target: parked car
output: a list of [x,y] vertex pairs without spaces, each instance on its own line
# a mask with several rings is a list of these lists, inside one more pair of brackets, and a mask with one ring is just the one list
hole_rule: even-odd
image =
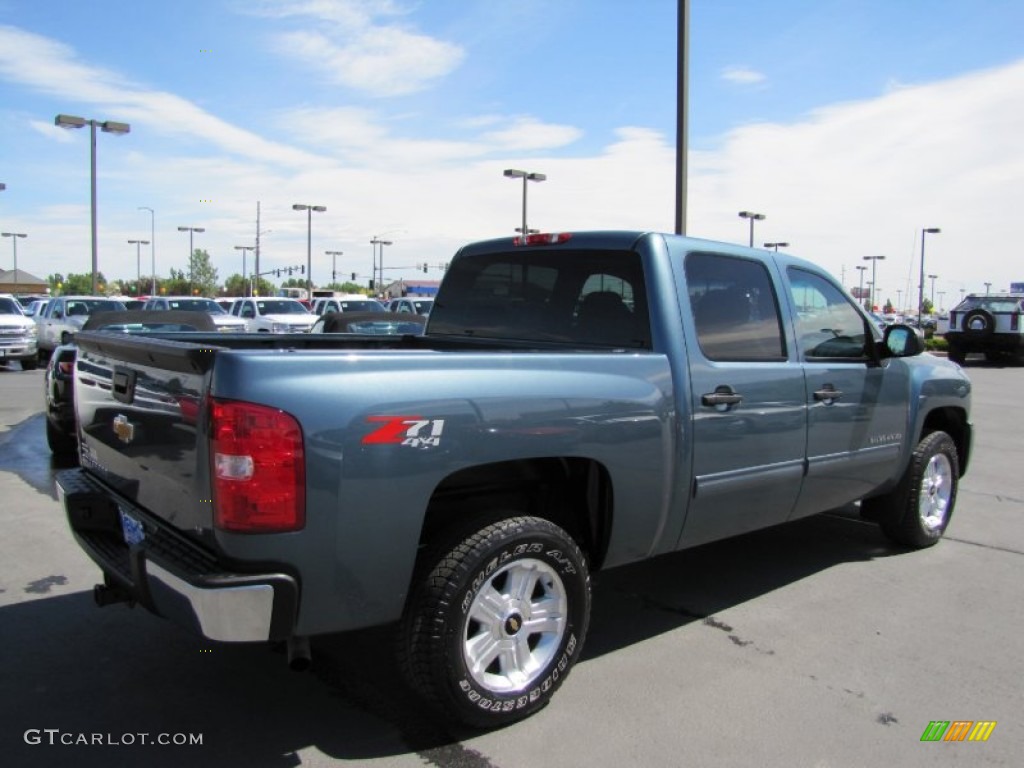
[[299,300],[287,298],[259,298],[238,299],[233,303],[231,311],[232,315],[245,321],[248,332],[275,333],[308,332],[315,321],[317,317],[308,311]]
[[48,299],[36,299],[29,302],[28,305],[23,307],[23,311],[26,316],[35,319],[39,317],[45,309],[49,301]]
[[0,295],[0,362],[11,360],[18,360],[24,370],[32,370],[37,367],[38,355],[37,339],[38,329],[35,320],[23,314],[21,306],[11,294]]
[[61,344],[66,344],[74,334],[81,329],[90,316],[94,313],[126,310],[122,302],[101,296],[59,296],[51,299],[42,313],[36,320],[38,327],[38,353],[40,361],[45,361],[54,349]]
[[343,333],[377,335],[423,335],[426,318],[418,315],[405,315],[401,317],[394,317],[391,313],[381,312],[331,312],[317,319],[310,333]]
[[945,338],[947,342],[949,360],[963,364],[968,353],[983,353],[988,361],[1024,357],[1024,293],[1014,292],[1002,292],[986,294],[969,294],[950,312]]
[[[46,410],[46,437],[48,446],[54,455],[68,457],[76,455],[78,447],[76,422],[73,399],[74,373],[77,351],[74,339],[70,337],[67,344],[58,345],[51,355],[44,376],[44,399]],[[143,333],[208,332],[215,331],[216,327],[211,317],[205,313],[192,311],[174,311],[158,315],[140,310],[102,312],[92,315],[83,326],[83,330],[100,330],[125,333]]]
[[247,332],[247,324],[243,319],[230,315],[215,300],[207,298],[183,296],[171,296],[169,297],[153,297],[147,300],[142,308],[147,311],[175,311],[175,310],[204,312],[210,316],[219,332]]
[[374,299],[358,294],[348,296],[320,298],[313,304],[313,315],[322,316],[332,312],[336,313],[351,312],[385,312],[386,310],[383,304]]
[[388,303],[388,309],[390,312],[403,313],[407,313],[428,316],[434,304],[434,298],[430,297],[405,297],[393,299]]

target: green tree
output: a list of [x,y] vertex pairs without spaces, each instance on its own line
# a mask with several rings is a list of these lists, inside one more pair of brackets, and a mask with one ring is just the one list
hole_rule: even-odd
[[208,252],[204,249],[194,249],[191,267],[191,291],[187,292],[192,295],[213,296],[217,295],[217,288],[219,283],[218,272],[212,265]]
[[[47,280],[51,290],[51,295],[92,295],[92,273],[82,274],[70,273],[66,276],[56,273],[48,276]],[[97,275],[97,288],[99,293],[105,293],[107,286],[107,281],[101,271]]]

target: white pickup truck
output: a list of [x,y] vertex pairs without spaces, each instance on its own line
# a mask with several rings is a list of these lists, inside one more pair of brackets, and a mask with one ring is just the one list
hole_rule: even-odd
[[299,300],[286,298],[246,298],[235,301],[231,308],[231,314],[246,321],[246,328],[248,332],[279,333],[308,332],[318,317],[309,312]]

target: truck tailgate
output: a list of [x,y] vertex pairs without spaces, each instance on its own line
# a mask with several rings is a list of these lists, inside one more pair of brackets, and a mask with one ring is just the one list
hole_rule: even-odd
[[207,473],[196,470],[206,459],[205,442],[199,439],[201,407],[205,382],[217,348],[168,338],[135,338],[111,334],[87,333],[79,335],[75,383],[76,411],[79,420],[82,464],[128,499],[155,514],[179,530],[196,531],[210,526],[211,509]]

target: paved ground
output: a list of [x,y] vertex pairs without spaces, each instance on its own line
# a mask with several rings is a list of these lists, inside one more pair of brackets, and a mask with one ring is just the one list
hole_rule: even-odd
[[[871,766],[980,765],[1017,766],[1024,751],[1024,615],[1020,591],[1024,578],[1024,414],[1017,394],[1024,389],[1024,367],[970,366],[975,386],[976,453],[946,539],[930,551],[907,553],[890,549],[876,530],[846,511],[826,515],[597,576],[594,617],[584,657],[550,707],[526,722],[493,733],[449,732],[429,722],[389,669],[388,628],[356,637],[319,639],[313,674],[289,673],[280,653],[263,647],[222,645],[201,640],[137,609],[93,607],[90,593],[98,572],[71,540],[52,490],[53,466],[43,440],[41,373],[0,368],[0,632],[5,648],[0,686],[0,763],[13,766],[238,766],[357,765],[523,768],[546,766]],[[932,720],[989,720],[998,722],[987,743],[921,743],[921,735]],[[140,734],[200,734],[203,745],[162,747],[141,744]],[[94,734],[120,745],[60,745],[60,739],[90,740]]]

